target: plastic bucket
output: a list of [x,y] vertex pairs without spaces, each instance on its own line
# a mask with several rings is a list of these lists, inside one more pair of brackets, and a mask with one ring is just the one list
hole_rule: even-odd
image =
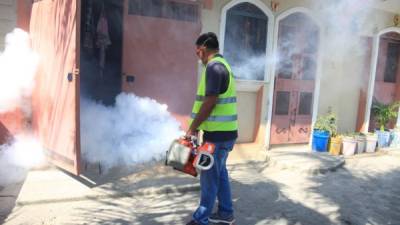
[[391,134],[391,138],[390,147],[395,148],[399,148],[400,146],[400,131],[392,131]]
[[357,154],[360,154],[364,152],[365,151],[366,141],[366,137],[364,136],[357,136],[356,141],[357,139]]
[[327,131],[318,130],[314,130],[313,135],[312,145],[312,149],[313,151],[322,152],[326,152],[327,150],[328,143],[329,137],[329,132]]
[[334,137],[330,138],[329,153],[333,155],[339,155],[341,151],[342,139],[340,137],[332,138]]
[[367,135],[366,140],[366,147],[365,151],[368,153],[372,153],[375,152],[377,143],[377,137],[374,135]]
[[389,144],[390,140],[390,132],[388,131],[383,131],[377,130],[376,132],[378,136],[378,146],[379,148],[383,148],[388,147],[390,143]]
[[344,137],[343,140],[343,150],[342,148],[343,155],[348,156],[354,155],[357,145],[357,141],[353,138],[348,137]]

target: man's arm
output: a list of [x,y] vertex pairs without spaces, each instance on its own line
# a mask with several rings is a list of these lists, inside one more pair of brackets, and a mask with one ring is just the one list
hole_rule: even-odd
[[195,135],[199,126],[209,117],[217,102],[218,95],[222,93],[227,90],[221,90],[222,83],[228,79],[229,74],[224,65],[220,63],[212,63],[207,66],[206,73],[206,83],[205,98],[201,106],[199,111],[193,121],[186,135]]
[[197,114],[192,123],[188,131],[187,130],[187,135],[193,135],[196,133],[197,129],[203,121],[205,121],[210,115],[217,102],[218,96],[206,96],[202,104],[198,114]]

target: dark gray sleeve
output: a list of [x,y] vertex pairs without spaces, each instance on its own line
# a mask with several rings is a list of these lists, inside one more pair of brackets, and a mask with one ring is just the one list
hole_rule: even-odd
[[224,90],[227,85],[226,83],[228,78],[229,74],[227,70],[223,64],[216,62],[215,63],[209,64],[206,69],[206,93],[205,91],[206,96],[213,96],[218,95],[225,92],[227,90]]

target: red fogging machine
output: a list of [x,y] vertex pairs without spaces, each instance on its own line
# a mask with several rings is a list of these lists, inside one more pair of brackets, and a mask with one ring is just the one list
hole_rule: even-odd
[[199,146],[196,136],[192,136],[190,137],[183,137],[179,139],[173,141],[169,149],[166,154],[165,165],[170,166],[177,170],[190,175],[196,177],[198,173],[197,170],[208,170],[213,166],[214,162],[213,154],[215,149],[215,145],[211,143],[206,142]]

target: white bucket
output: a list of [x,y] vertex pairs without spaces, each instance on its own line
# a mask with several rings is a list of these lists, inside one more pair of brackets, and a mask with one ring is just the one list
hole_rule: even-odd
[[355,154],[356,149],[357,145],[357,141],[353,138],[349,137],[344,137],[343,140],[343,145],[342,152],[344,156],[350,156]]
[[364,152],[365,151],[366,143],[366,137],[364,136],[357,136],[357,154],[360,154]]
[[368,153],[372,153],[376,151],[377,140],[377,136],[373,135],[367,135],[366,140],[366,152]]

